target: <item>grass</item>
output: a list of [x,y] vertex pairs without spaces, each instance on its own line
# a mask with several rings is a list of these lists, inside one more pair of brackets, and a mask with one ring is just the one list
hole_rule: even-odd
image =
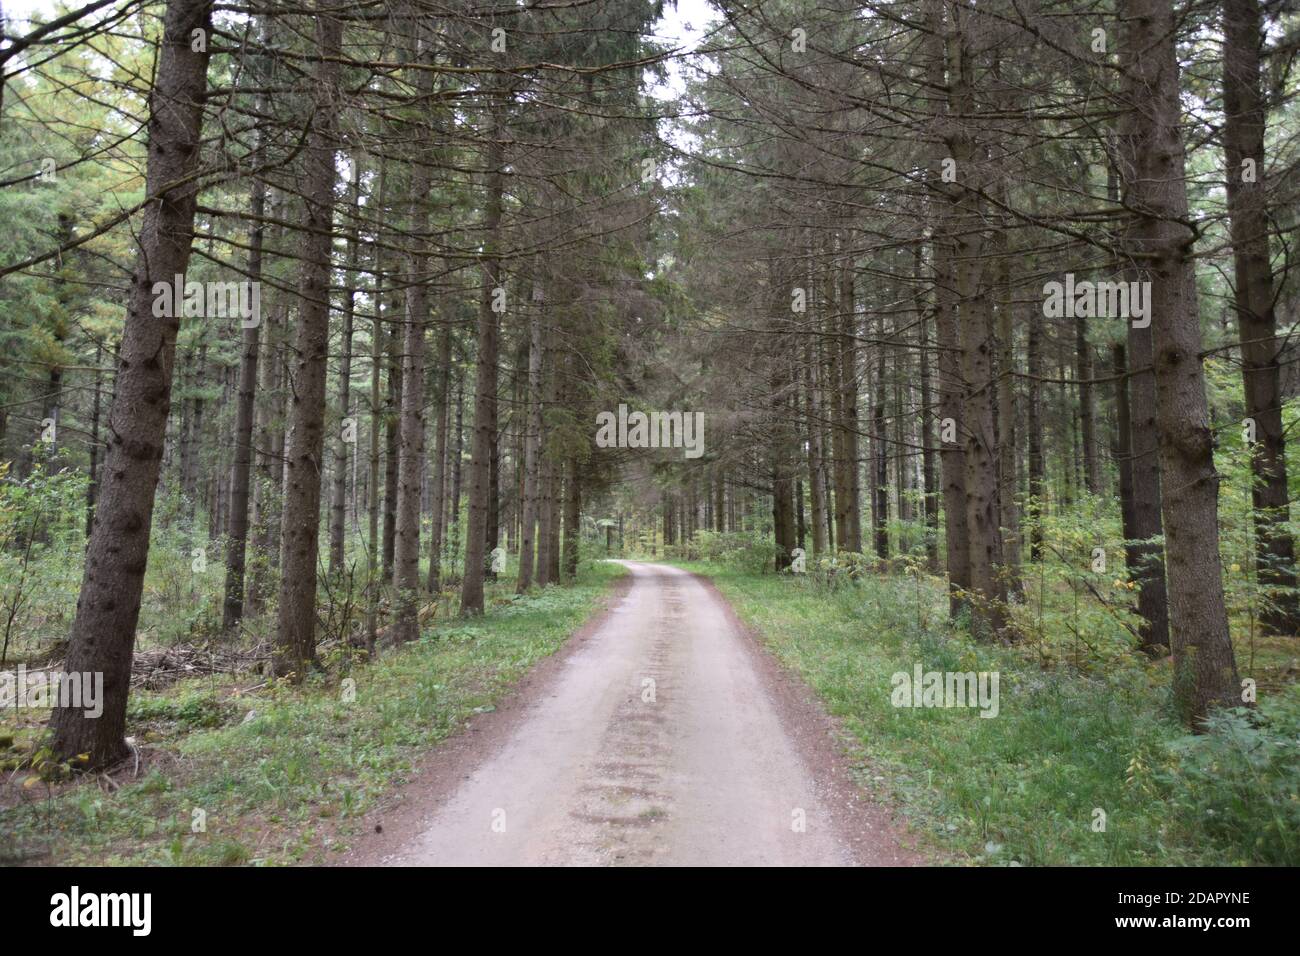
[[[1066,666],[1046,666],[1028,649],[980,645],[946,622],[946,597],[940,588],[916,578],[868,576],[858,584],[831,590],[804,579],[748,572],[717,564],[682,563],[710,577],[781,661],[804,678],[843,726],[859,782],[901,810],[928,842],[960,860],[991,865],[1221,865],[1300,862],[1296,846],[1300,817],[1295,788],[1300,758],[1295,731],[1300,698],[1293,685],[1261,704],[1252,718],[1228,715],[1226,732],[1191,739],[1175,721],[1167,703],[1165,664],[1149,664],[1134,654],[1127,665],[1106,667],[1104,675]],[[983,719],[976,708],[906,708],[891,706],[892,675],[912,671],[918,661],[926,671],[999,671],[1000,714]]]
[[240,694],[234,683],[207,678],[180,682],[161,692],[133,694],[127,731],[148,746],[150,755],[139,777],[95,778],[47,791],[40,783],[0,809],[0,850],[42,863],[224,865],[320,862],[344,848],[358,818],[386,791],[407,779],[417,758],[462,727],[473,714],[488,710],[535,663],[556,651],[599,604],[622,567],[592,562],[582,567],[577,583],[516,599],[506,581],[488,591],[489,610],[482,619],[427,624],[420,640],[349,673],[354,687],[335,677],[298,686],[272,686],[253,694]]

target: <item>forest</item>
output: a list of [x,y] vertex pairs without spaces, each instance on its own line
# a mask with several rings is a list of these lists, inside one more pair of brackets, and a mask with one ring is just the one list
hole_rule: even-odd
[[[1300,595],[1292,498],[1300,493],[1300,269],[1300,5],[1293,0],[305,0],[3,0],[0,87],[0,812],[0,863],[314,863],[360,839],[361,823],[469,720],[486,720],[530,669],[577,665],[567,637],[621,593],[640,668],[607,676],[668,709],[712,693],[707,648],[732,617],[852,741],[853,791],[894,813],[904,850],[866,862],[1017,864],[1293,864],[1300,861]],[[638,828],[588,807],[574,842],[634,863],[677,852],[665,833],[696,804],[640,795]],[[979,712],[952,708],[952,674],[968,674]],[[667,710],[654,745],[669,749],[686,711]],[[919,688],[929,672],[949,675],[946,706]]]

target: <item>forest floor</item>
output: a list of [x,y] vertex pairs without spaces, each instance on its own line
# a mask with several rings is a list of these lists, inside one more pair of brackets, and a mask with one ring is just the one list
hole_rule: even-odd
[[555,653],[596,610],[611,600],[611,583],[625,574],[619,565],[584,563],[575,584],[516,597],[512,576],[488,585],[486,616],[472,621],[439,617],[422,628],[422,638],[362,666],[327,659],[328,671],[298,686],[278,684],[252,674],[214,674],[182,680],[160,690],[133,689],[126,728],[135,739],[141,757],[107,773],[48,785],[30,773],[6,765],[7,755],[21,754],[42,732],[48,713],[27,710],[0,714],[0,771],[0,864],[57,865],[94,864],[264,865],[329,862],[350,845],[366,813],[415,774],[429,753],[480,715],[490,714],[537,663]]
[[[1295,722],[1300,691],[1294,684],[1269,685],[1253,718],[1226,715],[1216,733],[1192,737],[1179,725],[1169,704],[1168,660],[1150,661],[1134,652],[1126,665],[1068,664],[1034,646],[982,644],[949,623],[943,584],[911,576],[870,574],[855,583],[829,589],[811,580],[704,562],[675,562],[710,579],[771,654],[815,692],[845,735],[846,763],[856,781],[884,806],[897,807],[920,838],[954,858],[985,865],[1206,865],[1295,864],[1300,858],[1295,835],[1297,772]],[[891,698],[896,674],[912,674],[919,663],[923,671],[1000,673],[999,705],[995,719],[969,707],[897,707]],[[1261,647],[1262,672],[1291,672],[1295,663],[1294,641],[1279,638],[1277,653]]]
[[[295,687],[250,674],[207,674],[132,693],[127,722],[141,758],[103,774],[50,785],[9,761],[36,745],[47,715],[28,710],[0,713],[0,863],[224,865],[462,863],[694,863],[1088,865],[1295,863],[1300,688],[1289,682],[1265,682],[1253,718],[1230,717],[1216,734],[1190,737],[1168,708],[1168,661],[1071,662],[1043,647],[978,644],[948,621],[943,583],[915,576],[871,574],[836,586],[719,563],[583,562],[576,583],[516,597],[510,572],[488,587],[487,615],[468,622],[440,612],[415,641],[363,665],[327,655],[326,671]],[[920,664],[924,670],[1001,673],[997,719],[968,708],[892,707],[892,679]],[[1295,646],[1259,645],[1261,673],[1293,673]]]
[[806,687],[766,654],[708,581],[668,566],[627,561],[632,582],[618,604],[583,629],[498,711],[475,719],[468,733],[439,748],[423,771],[392,803],[369,816],[375,827],[343,861],[350,864],[517,865],[898,865],[924,862],[904,828],[866,796],[847,774],[831,724]]

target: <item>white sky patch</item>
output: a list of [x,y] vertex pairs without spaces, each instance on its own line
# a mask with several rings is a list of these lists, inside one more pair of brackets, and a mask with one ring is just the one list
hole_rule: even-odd
[[0,0],[0,8],[3,8],[4,16],[7,22],[18,29],[13,29],[13,33],[22,34],[28,32],[24,27],[33,15],[38,14],[45,18],[49,18],[55,10],[55,3],[51,0]]
[[[687,72],[692,69],[690,58],[708,39],[719,23],[721,16],[707,0],[677,0],[676,6],[666,6],[662,18],[653,25],[653,38],[681,51],[667,63],[667,76],[662,80],[655,80],[648,85],[648,93],[667,107],[679,105],[685,93]],[[680,120],[666,117],[658,123],[661,138],[683,152],[692,152],[698,145]],[[676,179],[669,171],[665,181],[671,184]]]
[[[678,0],[676,7],[666,6],[663,17],[653,26],[654,38],[682,50],[682,55],[693,53],[702,43],[710,31],[716,26],[719,16],[707,0]],[[650,89],[651,95],[666,101],[674,99],[685,91],[684,64],[679,56],[668,63],[668,75],[665,81],[657,82]]]

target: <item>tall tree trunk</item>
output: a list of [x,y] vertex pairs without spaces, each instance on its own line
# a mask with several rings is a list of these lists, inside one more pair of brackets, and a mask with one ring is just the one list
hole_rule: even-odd
[[[349,191],[350,199],[350,212],[353,222],[349,229],[347,240],[347,262],[344,297],[344,324],[342,332],[338,392],[340,417],[346,420],[350,413],[350,391],[359,243],[357,234],[360,211],[360,173],[361,157],[359,152],[352,157]],[[350,445],[341,428],[334,445],[334,468],[331,491],[328,574],[334,579],[342,572],[344,561],[344,547],[346,524],[347,476]]]
[[551,472],[551,489],[545,501],[549,514],[547,521],[547,582],[557,584],[561,583],[561,509],[564,491],[562,480],[562,470],[559,463],[554,463]]
[[484,546],[484,572],[486,580],[497,581],[497,575],[490,556],[500,542],[501,505],[500,488],[501,452],[502,432],[500,426],[499,403],[494,400],[489,411],[489,426],[491,439],[489,449],[487,509]]
[[527,403],[524,395],[527,385],[527,356],[529,349],[528,337],[520,334],[511,372],[511,410],[506,425],[501,432],[500,441],[503,463],[508,462],[510,467],[504,479],[500,521],[504,532],[506,553],[517,553],[519,516],[524,491],[522,471],[523,453],[522,443],[527,427]]
[[[1042,517],[1046,475],[1045,471],[1042,402],[1035,400],[1027,403],[1026,425],[1027,437],[1027,501],[1025,510],[1030,532],[1030,556],[1035,562],[1043,559],[1043,538]],[[1042,322],[1035,320],[1028,323],[1026,358],[1029,387],[1038,395],[1042,395],[1044,370]]]
[[[383,313],[384,301],[384,274],[381,247],[376,245],[373,255],[375,286],[372,307],[369,406],[369,449],[367,491],[367,583],[366,643],[368,648],[373,648],[377,637],[379,604],[383,580],[380,570],[379,534],[380,526],[380,433],[384,415],[381,403],[381,385],[384,333]],[[378,230],[382,232],[386,210],[387,164],[382,158],[380,162],[377,208]]]
[[[562,547],[562,513],[566,492],[564,478],[563,459],[557,458],[560,453],[556,448],[557,459],[552,463],[550,488],[545,503],[549,511],[547,522],[547,581],[557,585],[561,583]],[[549,352],[553,365],[547,407],[568,408],[573,394],[571,390],[574,353],[568,348],[562,353],[554,347],[558,340],[557,336],[550,340],[552,348]]]
[[[807,422],[809,437],[809,477],[812,529],[812,545],[814,554],[823,554],[827,548],[827,520],[825,496],[825,457],[822,439],[823,433],[823,413],[820,382],[820,362],[814,359],[819,350],[815,343],[805,341],[804,354],[805,373],[808,385],[807,396],[808,411]],[[720,519],[723,508],[720,500],[717,509]],[[723,487],[721,481],[719,487],[720,494]]]
[[554,511],[551,506],[554,490],[554,467],[545,451],[544,440],[539,448],[539,455],[537,553],[535,573],[537,586],[544,587],[553,581],[550,571],[552,562],[550,558],[552,543],[551,524]]
[[1075,323],[1076,366],[1079,394],[1080,410],[1079,423],[1080,427],[1085,489],[1090,495],[1097,495],[1101,493],[1100,469],[1096,435],[1094,389],[1092,382],[1094,365],[1091,345],[1088,341],[1085,318],[1076,318]]
[[[714,519],[715,523],[714,530],[719,533],[727,532],[726,521],[726,472],[719,469],[715,484]],[[620,514],[620,548],[621,546],[621,524],[622,518]]]
[[[962,440],[962,398],[963,384],[955,289],[952,228],[947,207],[951,204],[950,190],[943,185],[939,172],[950,151],[941,140],[935,142],[932,173],[934,189],[947,199],[929,204],[934,222],[933,261],[937,345],[939,350],[938,378],[941,451],[940,458],[945,522],[946,564],[948,573],[951,617],[958,617],[968,605],[966,594],[970,587],[970,550],[967,526],[964,450]],[[944,0],[925,0],[926,37],[924,43],[927,81],[935,91],[948,87],[945,46]],[[943,129],[947,110],[942,100],[935,100],[936,127]]]
[[[188,446],[190,455],[183,479],[183,491],[186,513],[192,521],[198,494],[199,455],[202,445],[205,404],[202,394],[196,394],[191,401],[191,409],[190,430]],[[207,346],[206,340],[200,345],[197,366],[197,381],[206,381],[208,377]]]
[[1115,393],[1117,426],[1115,456],[1118,470],[1122,530],[1125,540],[1125,555],[1126,567],[1131,570],[1139,566],[1141,552],[1136,543],[1138,538],[1134,492],[1134,470],[1132,448],[1131,419],[1126,348],[1122,343],[1112,345],[1112,368],[1116,381]]
[[470,472],[469,509],[465,548],[465,568],[461,594],[461,614],[482,614],[484,607],[485,554],[492,494],[491,466],[496,438],[494,430],[498,372],[499,324],[494,306],[501,280],[497,255],[504,183],[504,151],[499,126],[494,117],[488,129],[489,140],[486,157],[486,197],[483,227],[482,281],[478,316],[474,428]]
[[454,562],[460,551],[461,543],[460,504],[462,495],[464,436],[464,373],[455,369],[456,395],[454,438],[451,462],[451,495],[448,503],[449,547],[450,560]]
[[[1156,391],[1153,361],[1152,330],[1148,327],[1138,328],[1129,320],[1126,333],[1129,365],[1128,394],[1130,413],[1130,453],[1133,487],[1133,540],[1140,542],[1132,547],[1134,561],[1128,571],[1138,586],[1138,612],[1145,622],[1139,632],[1144,652],[1154,656],[1170,645],[1164,546],[1157,540],[1164,534],[1161,487],[1162,483],[1158,428],[1156,418]],[[1119,137],[1116,161],[1122,179],[1135,177],[1133,149],[1137,146],[1132,137]],[[1127,265],[1120,276],[1124,282],[1145,279],[1133,265]]]
[[106,766],[127,755],[125,724],[132,656],[148,555],[153,503],[170,403],[178,316],[154,316],[155,282],[170,282],[187,270],[198,189],[192,178],[199,165],[202,106],[207,84],[208,48],[192,49],[192,31],[212,32],[210,0],[169,0],[164,16],[161,48],[150,99],[145,194],[159,198],[144,207],[123,335],[117,391],[110,413],[102,493],[87,550],[81,588],[64,670],[71,673],[103,674],[102,713],[92,718],[81,705],[55,708],[51,716],[52,750],[57,757],[93,769]]
[[193,378],[192,367],[195,361],[195,353],[187,349],[182,360],[179,376],[179,393],[180,419],[177,428],[175,443],[178,447],[178,456],[177,488],[182,498],[181,504],[182,516],[188,531],[188,524],[192,519],[191,503],[186,499],[189,494],[192,470],[192,420],[190,412],[192,401],[187,394]]
[[[234,427],[234,458],[231,471],[228,531],[225,558],[225,586],[223,608],[223,632],[234,632],[243,617],[247,542],[249,530],[250,485],[253,457],[253,431],[255,421],[262,320],[259,314],[254,323],[242,329],[237,404]],[[250,207],[251,217],[247,279],[260,285],[261,278],[267,190],[266,182],[258,176],[251,184]],[[257,154],[261,153],[262,140],[259,133]],[[263,96],[258,101],[265,105]]]
[[[261,615],[272,590],[272,573],[278,553],[278,534],[280,510],[280,490],[283,480],[284,362],[281,350],[288,321],[288,296],[270,288],[263,306],[267,316],[262,329],[255,400],[253,434],[257,436],[253,450],[249,545],[246,554],[244,607],[241,618]],[[264,238],[263,255],[275,255],[281,244],[283,228],[272,223]],[[269,187],[267,200],[272,220],[283,207],[283,195]]]
[[520,594],[526,592],[532,584],[538,515],[539,489],[539,446],[542,434],[542,408],[544,343],[543,326],[543,296],[541,288],[537,287],[534,291],[530,317],[530,338],[528,360],[528,397],[525,435],[523,508],[517,590]]
[[[209,543],[215,543],[224,534],[228,533],[230,485],[228,480],[230,474],[219,468],[209,470]],[[230,406],[232,395],[238,398],[238,372],[234,367],[226,366],[223,371],[223,386],[220,407]],[[236,422],[231,416],[224,416],[219,422],[218,448],[232,448],[235,441],[234,429]]]
[[[393,580],[396,602],[392,637],[395,643],[403,643],[418,638],[419,564],[419,543],[425,423],[424,410],[424,372],[428,310],[427,294],[421,278],[424,268],[423,255],[412,255],[410,283],[406,291],[402,360],[403,395],[401,404],[398,455],[398,483],[395,510]],[[414,196],[426,196],[426,192],[415,191]]]
[[[794,496],[796,516],[796,531],[797,545],[800,550],[806,550],[806,542],[807,530],[803,481],[796,470],[794,485]],[[692,536],[696,528],[692,527]]]
[[564,526],[563,545],[563,567],[564,577],[571,581],[576,579],[579,559],[581,529],[580,525],[581,503],[581,463],[574,457],[568,461],[568,472],[566,484],[563,522]]
[[[916,298],[916,310],[918,319],[919,351],[919,383],[921,410],[919,418],[919,434],[922,447],[922,476],[926,531],[925,542],[928,566],[931,573],[938,573],[940,569],[938,546],[939,491],[933,429],[933,406],[931,362],[928,326],[928,312],[923,294],[918,291]],[[915,248],[916,276],[919,281],[923,275],[922,247],[919,242]]]
[[1276,317],[1264,173],[1265,112],[1261,94],[1260,51],[1263,40],[1259,0],[1224,0],[1224,146],[1227,163],[1227,193],[1235,272],[1234,305],[1237,314],[1243,372],[1246,415],[1254,424],[1256,442],[1251,450],[1252,496],[1257,575],[1267,601],[1259,620],[1270,633],[1295,635],[1300,629],[1300,596],[1296,593],[1295,547],[1287,526],[1290,518]]
[[[403,377],[398,335],[395,327],[386,336],[386,358],[389,370],[386,408],[385,413],[385,464],[382,541],[382,567],[384,581],[391,581],[393,576],[399,473],[401,411],[405,383]],[[405,310],[406,290],[402,297],[402,308]]]
[[[973,593],[973,626],[977,636],[987,638],[1001,631],[1005,624],[1006,583],[1002,571],[1003,559],[998,502],[997,449],[994,406],[995,383],[992,377],[993,342],[987,292],[978,291],[979,277],[971,277],[959,281],[963,305],[961,312],[962,368],[967,385],[963,418],[967,433],[964,451],[967,518],[967,532],[969,536],[971,589]],[[963,239],[958,242],[959,272],[967,270],[974,254]]]
[[774,456],[772,477],[773,485],[773,519],[776,548],[775,571],[780,572],[790,568],[792,551],[796,545],[794,520],[792,503],[793,485],[793,474],[783,454],[785,443],[778,440],[774,445]]
[[[895,353],[895,372],[892,383],[893,444],[895,452],[892,457],[894,486],[894,506],[897,520],[904,525],[900,529],[899,552],[906,552],[909,547],[907,526],[912,520],[912,506],[910,480],[910,443],[907,428],[908,417],[904,395],[904,385],[909,357],[906,344],[901,342]],[[901,338],[905,338],[905,334],[901,329],[895,333]]]
[[450,410],[450,388],[452,353],[452,326],[448,309],[440,304],[439,317],[443,325],[438,363],[440,368],[434,407],[435,446],[432,477],[433,497],[431,505],[430,564],[427,586],[430,593],[436,597],[441,588],[441,561],[444,537],[447,490],[447,451]]
[[[870,485],[872,496],[871,510],[874,533],[874,548],[878,559],[887,560],[891,554],[888,528],[889,516],[888,472],[888,446],[885,435],[887,429],[885,403],[886,356],[883,342],[877,346],[876,370],[871,397],[873,408],[872,462],[873,472]],[[878,326],[881,340],[885,338],[885,319],[881,315]]]
[[830,440],[827,444],[831,457],[828,479],[833,487],[833,495],[827,498],[834,526],[834,550],[847,550],[849,541],[848,508],[849,499],[844,399],[842,324],[840,289],[834,257],[835,238],[830,236],[827,240],[827,255],[824,265],[824,281],[826,309],[821,345],[822,356],[828,400],[826,407]]
[[[89,448],[90,457],[86,497],[86,511],[85,534],[88,542],[92,531],[99,482],[98,465],[100,442],[101,395],[102,375],[100,368],[103,358],[102,340],[96,344],[94,397],[92,406],[91,437]],[[1,444],[4,436],[0,436]]]
[[1014,298],[1004,234],[997,246],[1002,257],[997,267],[997,338],[999,350],[997,388],[998,478],[999,518],[1003,536],[1004,586],[1010,599],[1019,599],[1023,592],[1020,576],[1020,555],[1021,543],[1017,489],[1015,363],[1015,349],[1013,315]]
[[[426,332],[429,320],[427,258],[423,251],[423,237],[428,231],[428,205],[432,174],[427,162],[416,160],[412,168],[409,213],[413,250],[408,256],[402,353],[403,390],[398,458],[398,481],[394,543],[394,589],[396,597],[396,609],[391,638],[399,645],[419,638],[418,620],[421,498],[425,458],[425,384]],[[426,69],[417,70],[414,86],[423,103],[432,91],[432,73]],[[417,25],[416,49],[412,51],[414,62],[429,61],[429,48]]]
[[[773,527],[776,547],[775,570],[780,573],[790,567],[797,544],[795,516],[793,504],[797,431],[793,424],[796,420],[794,404],[794,364],[791,358],[795,354],[790,314],[782,291],[791,285],[774,265],[769,265],[769,285],[773,298],[770,308],[770,325],[776,335],[776,348],[769,378],[771,440],[769,449],[772,496]],[[832,373],[837,384],[834,402],[838,409],[843,396],[838,377],[842,369],[842,354],[837,334],[828,338]],[[837,516],[837,526],[847,533],[847,516]],[[837,461],[837,494],[845,477]],[[836,438],[837,448],[843,449],[843,434]],[[837,425],[842,424],[837,414]]]
[[[56,265],[56,300],[58,304],[49,330],[56,356],[62,354],[66,341],[69,323],[74,307],[73,295],[75,275],[73,258],[71,252],[62,252],[58,257]],[[46,420],[54,425],[52,436],[44,450],[46,459],[51,462],[55,460],[59,447],[62,418],[64,367],[57,364],[51,364],[48,374],[47,391],[44,406],[45,417],[40,424],[39,433],[44,434]],[[57,217],[58,226],[56,238],[60,245],[70,244],[74,235],[73,216],[66,212],[60,212]]]
[[1134,252],[1142,254],[1151,283],[1150,312],[1166,545],[1175,706],[1185,723],[1197,729],[1213,707],[1240,703],[1240,689],[1225,607],[1217,525],[1218,486],[1201,358],[1201,339],[1194,269],[1189,253],[1193,236],[1188,221],[1173,0],[1125,0],[1120,9],[1128,29],[1121,45],[1121,66],[1129,80],[1122,128],[1134,166],[1124,174],[1126,207],[1136,210],[1131,236]]
[[285,457],[286,473],[283,518],[277,640],[272,663],[274,675],[302,679],[315,656],[316,591],[329,334],[330,290],[336,148],[337,98],[342,22],[318,6],[315,20],[320,60],[316,66],[313,88],[314,120],[303,156],[303,192],[305,204],[305,235],[301,242],[298,322],[295,334],[296,368]]
[[846,550],[856,553],[862,552],[860,489],[860,478],[858,430],[857,328],[854,263],[850,255],[841,266],[839,306],[841,314],[841,332],[839,353],[844,464],[843,469],[846,501],[843,510],[845,517]]
[[980,228],[984,220],[983,183],[978,182],[981,148],[971,134],[975,126],[973,11],[954,6],[954,62],[950,65],[949,102],[951,112],[961,119],[948,140],[960,187],[951,194],[955,237],[955,280],[958,299],[961,372],[964,385],[963,415],[966,513],[972,599],[972,626],[977,636],[985,639],[1002,630],[1005,623],[1005,582],[1000,574],[1003,561],[997,494],[997,449],[995,425],[995,384],[992,373],[994,355],[990,285],[981,255],[986,249]]

